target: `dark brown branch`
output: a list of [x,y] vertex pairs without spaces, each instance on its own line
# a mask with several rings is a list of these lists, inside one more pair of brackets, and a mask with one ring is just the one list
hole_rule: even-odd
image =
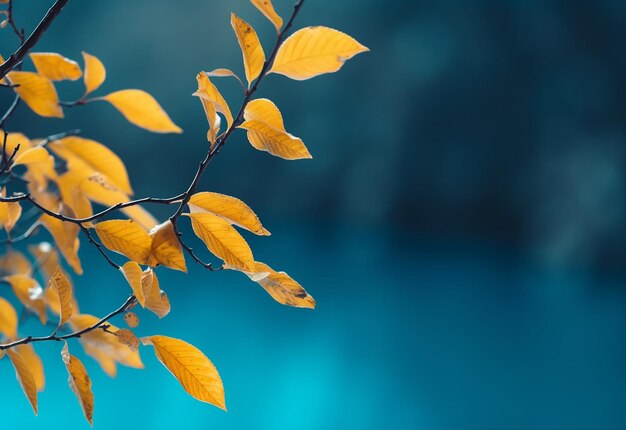
[[88,228],[81,224],[80,227],[87,237],[90,242],[94,245],[101,254],[110,265],[118,271],[121,267],[115,263],[107,254],[102,245],[95,240],[92,235]]
[[43,18],[31,34],[21,45],[4,63],[0,65],[0,79],[4,78],[7,74],[17,66],[27,54],[31,51],[42,36],[52,23],[58,16],[63,8],[68,2],[70,0],[56,0],[56,1]]

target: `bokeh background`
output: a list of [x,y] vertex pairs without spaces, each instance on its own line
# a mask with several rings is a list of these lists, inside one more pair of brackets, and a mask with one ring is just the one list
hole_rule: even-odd
[[[306,142],[315,159],[288,163],[252,149],[241,132],[232,139],[206,173],[201,188],[239,196],[255,209],[273,235],[268,238],[249,237],[257,258],[293,275],[318,299],[316,311],[287,308],[274,303],[260,288],[238,273],[206,273],[191,264],[189,276],[162,270],[161,280],[173,303],[172,314],[161,322],[144,313],[138,335],[159,333],[186,339],[204,351],[219,368],[227,391],[228,414],[192,400],[147,350],[143,352],[146,370],[122,369],[115,381],[106,377],[88,357],[84,360],[91,373],[96,399],[95,428],[344,429],[626,428],[626,269],[626,58],[622,43],[626,36],[626,3],[622,1],[357,1],[307,0],[296,25],[326,25],[343,30],[372,49],[349,62],[341,72],[302,83],[271,75],[258,94],[272,98],[283,111],[287,128]],[[273,41],[273,28],[247,1],[205,0],[72,1],[36,48],[80,59],[81,49],[100,57],[109,76],[99,94],[125,88],[141,88],[153,94],[186,133],[160,136],[131,126],[111,106],[96,104],[66,111],[66,121],[38,119],[22,105],[9,127],[35,138],[80,126],[86,136],[110,145],[127,163],[137,196],[170,196],[184,189],[205,149],[206,120],[194,92],[196,72],[226,66],[243,74],[239,49],[229,24],[230,10],[252,23],[268,47]],[[87,427],[57,358],[60,345],[46,344],[37,349],[47,358],[48,389],[40,395],[40,417],[33,417],[6,361],[0,362],[2,422],[7,427],[60,429]],[[75,282],[84,312],[103,314],[118,305],[128,287],[86,244],[80,252],[87,272]],[[16,1],[18,22],[31,30],[52,1]],[[242,96],[235,80],[217,82],[234,109]],[[0,33],[1,51],[6,57],[17,45],[8,30]],[[60,92],[68,101],[81,95],[82,85],[62,84]],[[292,0],[274,0],[277,11],[287,17]]]

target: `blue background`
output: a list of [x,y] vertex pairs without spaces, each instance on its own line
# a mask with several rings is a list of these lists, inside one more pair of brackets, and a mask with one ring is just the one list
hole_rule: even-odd
[[[256,210],[273,236],[263,239],[247,235],[258,259],[292,275],[318,300],[316,311],[287,308],[274,303],[262,289],[237,273],[208,273],[190,263],[189,275],[160,270],[161,284],[172,300],[172,313],[162,322],[144,312],[138,335],[161,334],[182,338],[201,348],[216,364],[225,382],[228,413],[192,400],[154,358],[150,349],[142,349],[146,370],[120,369],[117,379],[108,379],[88,356],[84,360],[95,384],[95,429],[122,428],[325,429],[626,428],[625,318],[626,64],[622,42],[626,36],[626,3],[619,1],[401,1],[397,2],[308,0],[295,26],[326,25],[346,31],[372,50],[349,61],[341,72],[300,83],[270,75],[258,95],[272,98],[283,112],[288,130],[305,140],[315,159],[287,162],[252,150],[242,133],[236,134],[207,171],[201,188],[239,196]],[[171,196],[187,186],[206,147],[204,114],[193,93],[196,72],[225,66],[242,73],[240,52],[228,21],[231,9],[253,24],[268,48],[273,41],[273,27],[245,1],[189,0],[71,2],[36,48],[80,59],[81,49],[98,56],[107,67],[108,79],[98,94],[125,88],[141,88],[153,94],[185,132],[182,136],[150,134],[129,124],[109,106],[95,104],[66,111],[66,121],[37,118],[23,105],[7,127],[36,138],[79,126],[86,136],[110,145],[126,162],[137,195]],[[67,383],[57,343],[37,347],[46,360],[47,388],[40,396],[40,417],[34,418],[5,359],[0,364],[4,425],[51,429],[87,427]],[[87,270],[75,283],[82,311],[101,315],[118,306],[128,287],[85,242],[80,255]],[[16,2],[17,19],[28,29],[33,28],[50,1]],[[234,110],[242,96],[234,80],[217,81]],[[62,83],[58,88],[66,101],[81,96],[81,83]],[[7,56],[17,45],[6,29],[0,33],[1,53]],[[278,12],[287,17],[291,1],[274,0]],[[32,320],[23,332],[42,330]],[[170,214],[159,207],[153,210],[161,219]],[[3,91],[2,104],[11,101]]]

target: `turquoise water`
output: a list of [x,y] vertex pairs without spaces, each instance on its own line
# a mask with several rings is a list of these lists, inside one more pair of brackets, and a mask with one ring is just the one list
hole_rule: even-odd
[[[116,379],[107,378],[89,357],[83,359],[93,379],[96,429],[143,427],[149,428],[290,429],[330,429],[587,428],[623,428],[626,422],[622,399],[626,393],[625,348],[626,293],[611,278],[594,278],[571,272],[545,271],[507,255],[507,250],[455,244],[433,244],[397,235],[359,231],[328,231],[315,226],[274,227],[272,238],[254,241],[257,258],[287,270],[317,298],[318,308],[314,311],[286,308],[275,303],[259,288],[237,273],[205,273],[193,266],[189,276],[162,270],[161,283],[171,296],[173,312],[161,322],[142,312],[138,335],[161,334],[182,338],[201,348],[217,365],[225,383],[228,413],[190,399],[146,347],[142,351],[146,370],[121,369]],[[13,376],[8,360],[0,362],[5,425],[26,428],[67,429],[88,427],[67,382],[61,359],[55,359],[61,344],[44,344],[37,349],[46,358],[47,388],[40,396],[40,415],[35,419]],[[81,254],[85,263],[102,268],[102,272],[88,274],[76,282],[83,312],[101,313],[115,306],[127,291],[119,275],[101,265],[89,248]],[[84,358],[76,343],[71,343],[72,351]]]

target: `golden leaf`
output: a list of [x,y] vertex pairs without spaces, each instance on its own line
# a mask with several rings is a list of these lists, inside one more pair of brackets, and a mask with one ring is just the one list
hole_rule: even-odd
[[187,272],[185,260],[181,245],[171,222],[168,220],[163,223],[156,226],[148,233],[152,240],[151,252],[147,264],[154,267],[158,264],[180,271]]
[[347,60],[360,53],[370,50],[345,33],[327,27],[317,26],[315,27],[307,27],[297,31],[284,41],[280,47],[269,73],[278,73],[296,80],[305,80],[322,74],[335,72],[339,70]]
[[181,340],[164,336],[151,336],[142,338],[142,344],[147,345],[152,345],[159,360],[173,375],[190,395],[198,400],[212,404],[226,411],[223,385],[218,372],[214,365],[202,352],[192,345]]
[[145,299],[144,292],[142,287],[141,280],[143,273],[142,269],[137,263],[133,261],[129,261],[119,268],[123,274],[127,281],[131,287],[133,293],[142,307],[145,306]]
[[236,79],[243,86],[242,80],[238,77],[239,76],[229,69],[223,68],[219,68],[205,73],[209,77],[232,77]]
[[[104,370],[105,367],[99,358],[96,358],[98,354],[103,354],[116,362],[129,367],[136,368],[142,368],[144,367],[138,352],[132,351],[124,345],[120,344],[115,336],[100,329],[93,330],[81,335],[80,340],[84,347],[86,353],[98,360]],[[73,331],[78,331],[94,325],[98,323],[100,319],[94,316],[86,314],[75,314],[70,318],[69,323]],[[107,322],[109,331],[116,332],[118,328]],[[96,350],[101,351],[97,354],[93,352]]]
[[104,175],[119,189],[127,194],[132,194],[132,190],[125,165],[122,161],[115,153],[105,146],[93,140],[73,136],[61,139],[50,143],[48,147],[59,156],[68,161],[74,159],[78,159],[95,172],[98,172]]
[[38,414],[37,393],[37,387],[35,379],[25,359],[15,350],[9,349],[7,353],[15,369],[17,379],[22,389],[30,403],[36,416]]
[[31,265],[27,258],[17,250],[9,249],[4,255],[0,256],[0,270],[5,274],[9,275],[20,274],[25,275],[31,273]]
[[46,149],[42,147],[36,147],[32,148],[29,148],[19,152],[12,165],[25,165],[35,163],[39,163],[46,162],[50,157],[50,155]]
[[37,114],[44,117],[54,117],[63,118],[63,112],[59,102],[58,96],[55,88],[51,81],[33,72],[13,71],[7,74],[7,78],[15,85],[14,90],[27,105]]
[[140,322],[139,317],[133,312],[126,312],[123,317],[126,323],[130,328],[134,328],[138,326]]
[[310,159],[312,157],[302,140],[282,130],[272,127],[266,123],[258,120],[246,120],[238,127],[253,132],[253,139],[250,139],[250,143],[257,149],[262,151],[266,151],[273,155],[289,160],[298,159]]
[[130,122],[144,129],[157,133],[182,133],[182,129],[172,122],[167,114],[153,97],[145,91],[134,89],[122,90],[111,93],[101,98],[109,102]]
[[246,78],[248,82],[248,89],[252,83],[259,75],[265,62],[265,55],[262,46],[254,29],[246,22],[233,13],[231,13],[231,25],[237,37],[238,42],[241,48],[242,52]]
[[136,223],[131,220],[111,220],[98,223],[94,227],[98,236],[105,247],[111,250],[119,253],[140,264],[145,264],[151,249],[151,239],[146,231]]
[[82,51],[84,62],[84,81],[86,90],[85,95],[89,94],[99,88],[106,78],[106,69],[100,60],[96,57]]
[[263,227],[259,219],[249,206],[237,198],[217,193],[209,192],[201,192],[193,195],[190,199],[188,203],[191,212],[210,212],[223,218],[232,224],[236,225],[252,232],[258,235],[269,236],[270,232]]
[[6,152],[8,156],[11,156],[16,149],[18,144],[20,145],[19,151],[24,151],[31,147],[30,141],[24,134],[20,133],[8,133],[6,143]]
[[83,342],[82,344],[84,352],[95,360],[100,366],[103,371],[110,377],[114,378],[117,374],[117,368],[116,361],[109,356],[106,351],[98,348],[98,347],[88,343]]
[[59,299],[60,311],[60,318],[58,327],[60,327],[66,323],[73,313],[73,298],[72,285],[63,272],[61,268],[58,265],[57,268],[50,280],[50,284],[55,290]]
[[18,320],[17,313],[11,303],[4,298],[0,297],[0,333],[10,339],[15,339],[17,335]]
[[207,120],[209,124],[209,129],[207,132],[207,139],[212,145],[216,142],[217,136],[221,126],[221,119],[216,111],[213,103],[200,97],[200,101],[203,107]]
[[35,381],[37,391],[40,392],[45,388],[45,374],[42,360],[37,353],[36,353],[32,344],[23,344],[15,347],[16,350],[24,360],[31,372]]
[[160,285],[157,277],[152,268],[149,268],[144,274],[142,278],[142,286],[146,298],[145,307],[154,313],[160,318],[162,318],[169,314],[171,307],[167,294],[160,289]]
[[76,224],[64,222],[46,214],[42,214],[39,221],[51,234],[58,248],[65,259],[75,272],[79,275],[83,273],[78,255],[79,243],[78,234],[79,228]]
[[259,10],[272,22],[275,27],[278,32],[282,25],[283,21],[281,17],[276,13],[270,0],[251,0],[251,3]]
[[223,114],[227,121],[228,128],[233,124],[233,118],[231,112],[227,103],[215,85],[209,79],[205,72],[200,72],[197,76],[198,90],[192,94],[198,97],[202,100],[212,103],[215,111]]
[[74,356],[69,353],[68,346],[66,342],[61,353],[62,359],[68,372],[69,377],[68,382],[70,387],[76,396],[83,411],[85,417],[90,424],[93,425],[93,421],[94,397],[92,391],[92,382],[82,362]]
[[[22,209],[19,202],[0,202],[0,225],[4,227],[7,233],[9,233],[15,225],[19,219],[22,213]],[[5,188],[0,193],[1,197],[5,197]]]
[[191,213],[185,215],[190,217],[194,233],[204,242],[209,250],[215,255],[223,260],[230,265],[245,270],[249,270],[254,262],[252,252],[249,246],[242,236],[223,218],[211,213]]
[[11,286],[14,293],[20,302],[27,308],[36,314],[43,325],[47,322],[46,306],[42,298],[43,294],[43,290],[37,281],[29,276],[25,275],[11,275],[4,278]]
[[30,53],[29,55],[38,73],[42,76],[52,81],[67,80],[77,80],[83,75],[80,66],[76,62],[65,57],[57,53]]
[[[313,297],[309,295],[303,287],[285,272],[276,272],[270,267],[263,263],[255,262],[253,271],[249,272],[244,272],[250,279],[259,284],[267,291],[273,299],[279,303],[290,306],[305,308],[315,308],[316,303]],[[233,268],[226,266],[227,270]]]
[[136,336],[131,330],[127,329],[120,329],[114,333],[120,343],[129,347],[133,351],[138,351],[138,349],[140,342]]

